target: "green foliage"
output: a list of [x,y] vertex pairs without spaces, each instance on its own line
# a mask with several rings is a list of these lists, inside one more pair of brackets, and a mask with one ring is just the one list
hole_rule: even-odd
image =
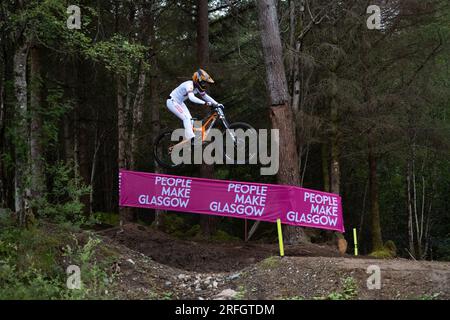
[[220,242],[237,242],[241,241],[241,239],[237,237],[233,236],[222,230],[218,230],[212,235],[211,240],[211,241]]
[[[2,219],[0,223],[0,299],[88,299],[93,298],[97,299],[107,297],[109,292],[113,287],[114,274],[107,270],[113,258],[100,261],[97,258],[100,240],[90,236],[84,244],[80,242],[71,229],[55,225],[36,225],[29,229],[18,229],[11,220]],[[71,264],[76,264],[81,268],[82,289],[69,290],[66,285],[66,267]]]
[[388,240],[385,244],[384,246],[386,250],[388,250],[391,254],[392,257],[395,257],[397,254],[397,248],[395,244],[392,240]]
[[4,300],[8,299],[22,299],[20,300],[29,299],[58,299],[62,298],[63,287],[61,285],[62,278],[58,279],[51,279],[41,273],[41,271],[33,268],[30,268],[20,273],[9,260],[5,260],[0,263],[0,277],[3,281],[0,292],[0,299]]
[[174,293],[170,291],[166,291],[159,293],[156,292],[152,290],[149,290],[147,297],[148,300],[170,300],[174,299]]
[[134,70],[134,67],[138,62],[143,61],[143,67],[148,68],[148,64],[144,62],[144,55],[148,48],[139,44],[132,43],[120,34],[116,34],[108,40],[99,42],[86,49],[85,53],[90,59],[104,64],[107,69],[115,73],[124,75]]
[[102,223],[114,226],[118,226],[120,222],[120,217],[117,213],[103,212],[94,212],[94,213],[90,215],[92,216],[94,220],[100,223]]
[[[86,299],[90,297],[97,297],[108,296],[108,289],[113,284],[114,274],[108,274],[106,268],[112,261],[105,260],[99,263],[96,258],[96,256],[101,240],[90,236],[85,244],[80,244],[77,237],[73,235],[73,245],[67,244],[63,250],[64,252],[62,256],[66,258],[65,263],[69,265],[76,265],[80,267],[82,279],[81,288],[72,290],[66,292],[66,298],[75,299]],[[114,256],[108,258],[114,260]]]
[[189,227],[186,222],[183,216],[175,214],[169,214],[165,215],[164,220],[163,231],[176,237],[180,237],[181,238],[185,237],[186,233],[186,231]]
[[166,292],[161,296],[161,300],[172,300],[173,298],[173,293],[168,291]]
[[64,91],[58,87],[47,90],[49,91],[46,97],[46,106],[41,106],[37,112],[39,112],[43,120],[41,137],[43,146],[51,147],[55,147],[58,141],[59,128],[62,116],[72,109],[72,103],[64,100]]
[[338,232],[336,232],[335,234],[334,232],[334,236],[338,239],[342,239],[345,240],[345,238],[343,234]]
[[350,299],[356,297],[358,293],[357,290],[357,286],[355,281],[353,277],[348,277],[344,279],[344,283],[343,294],[346,299]]
[[71,163],[58,162],[55,165],[47,167],[47,175],[52,178],[52,184],[47,192],[43,197],[33,200],[33,205],[37,207],[37,211],[40,216],[47,217],[57,222],[61,222],[70,221],[76,225],[80,225],[84,223],[88,222],[88,218],[82,215],[83,205],[81,201],[82,196],[89,194],[91,188],[83,184],[81,177],[77,174],[75,166]]
[[41,270],[47,274],[54,275],[58,271],[54,269],[55,265],[55,249],[58,245],[58,236],[54,237],[49,237],[43,231],[36,227],[24,230],[18,229],[12,225],[8,227],[4,226],[0,235],[0,255],[4,258],[6,262],[14,262],[14,268],[24,271],[29,266],[35,270]]
[[[183,215],[169,214],[164,217],[164,222],[163,231],[177,238],[182,239],[190,239],[205,240],[202,234],[200,225],[196,224],[190,225],[185,216]],[[239,238],[231,235],[225,231],[219,229],[209,238],[206,240],[216,242],[229,242],[240,241]]]
[[382,249],[374,251],[375,252],[370,253],[370,256],[377,258],[384,259],[391,259],[395,257],[397,253],[397,249],[394,242],[391,240],[390,240],[386,242]]
[[14,10],[17,8],[11,8],[10,15],[7,14],[6,25],[0,24],[0,29],[3,27],[5,32],[13,32],[17,30],[24,30],[23,34],[28,42],[33,41],[60,53],[68,53],[72,54],[90,46],[91,40],[84,32],[89,26],[93,18],[97,15],[94,9],[88,6],[84,6],[78,3],[80,1],[74,1],[70,4],[79,5],[82,11],[82,30],[72,30],[68,28],[66,22],[68,17],[67,10],[67,3],[59,0],[33,0],[26,2],[23,9],[19,11]]
[[195,238],[200,236],[201,232],[201,228],[199,224],[194,224],[185,234],[187,238]]
[[233,298],[235,300],[241,300],[245,299],[245,298],[247,291],[244,286],[240,285],[237,290],[237,292]]
[[439,293],[435,293],[433,294],[426,294],[419,296],[418,300],[437,300],[441,294]]
[[341,291],[331,293],[325,297],[316,297],[313,299],[318,300],[350,300],[355,298],[358,294],[357,286],[355,281],[353,277],[347,277],[342,280],[342,283],[343,287]]

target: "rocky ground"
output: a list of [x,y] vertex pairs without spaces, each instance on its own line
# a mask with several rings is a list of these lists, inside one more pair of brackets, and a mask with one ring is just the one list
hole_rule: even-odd
[[[138,225],[131,224],[125,226],[123,231],[117,228],[110,229],[98,232],[108,246],[119,252],[119,260],[115,268],[117,272],[117,297],[127,299],[308,299],[450,299],[450,262],[413,261],[404,259],[381,260],[362,257],[340,256],[336,249],[332,247],[315,245],[287,246],[285,257],[279,258],[277,245],[250,243],[218,244],[176,240],[163,233]],[[369,290],[367,286],[367,280],[371,273],[367,273],[368,266],[378,266],[381,274],[381,288]]]

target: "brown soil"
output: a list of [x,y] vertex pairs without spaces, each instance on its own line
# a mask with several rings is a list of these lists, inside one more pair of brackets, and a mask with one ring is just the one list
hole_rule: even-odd
[[[404,259],[381,260],[364,257],[340,256],[335,247],[314,245],[290,246],[286,248],[286,257],[279,258],[277,244],[244,243],[220,244],[177,240],[163,233],[134,224],[124,226],[123,231],[115,228],[98,232],[104,240],[105,244],[118,252],[120,257],[117,267],[119,271],[117,297],[127,299],[217,299],[219,293],[226,289],[235,290],[234,299],[319,299],[342,296],[345,291],[344,279],[352,278],[354,285],[346,299],[450,299],[450,262],[413,261]],[[366,268],[371,265],[378,265],[381,271],[381,289],[369,290],[366,283],[369,276]]]
[[[205,272],[225,272],[236,271],[265,259],[270,256],[279,255],[279,249],[278,244],[266,244],[251,242],[228,243],[228,244],[179,240],[159,231],[135,224],[128,224],[123,227],[123,232],[119,232],[120,228],[112,228],[99,233],[104,235],[129,248],[144,254],[149,257],[158,262],[169,266],[190,271]],[[336,248],[324,245],[307,244],[309,245],[303,245],[289,246],[285,247],[285,256],[315,256],[336,257],[340,256]]]

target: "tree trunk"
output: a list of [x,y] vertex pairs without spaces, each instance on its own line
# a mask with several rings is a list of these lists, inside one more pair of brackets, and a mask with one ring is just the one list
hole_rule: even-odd
[[71,132],[72,134],[70,119],[70,117],[67,113],[63,118],[63,129],[64,149],[64,157],[65,161],[73,161],[74,159],[74,150],[72,138]]
[[[151,136],[154,140],[160,134],[161,127],[160,118],[160,107],[163,103],[160,98],[158,89],[160,85],[159,78],[159,71],[157,55],[157,45],[155,33],[155,18],[153,14],[149,14],[149,25],[150,35],[149,39],[150,53],[150,59],[151,71],[149,75],[149,80],[148,82],[150,94],[150,104]],[[164,225],[164,210],[156,209],[154,210],[155,216],[154,224],[156,228],[162,228]],[[153,159],[154,169],[154,173],[164,173],[162,168],[159,165],[155,159]],[[154,141],[150,141],[152,146]],[[161,153],[161,150],[157,151]]]
[[43,138],[42,133],[43,129],[41,89],[41,85],[42,81],[41,76],[41,65],[40,48],[34,45],[30,50],[30,103],[31,125],[30,135],[31,167],[31,194],[34,200],[42,197],[45,190],[45,173],[44,168],[45,164],[44,153],[45,148],[43,142]]
[[298,34],[303,28],[303,19],[304,17],[302,12],[297,12],[296,9],[300,9],[296,5],[297,0],[290,0],[290,37],[289,41],[290,45],[290,49],[288,57],[289,73],[290,84],[289,85],[292,91],[292,95],[291,104],[294,111],[294,115],[298,114],[300,106],[300,93],[301,89],[300,74],[300,61],[299,57],[302,46],[302,39],[297,38]]
[[[273,129],[279,129],[279,145],[280,149],[279,170],[277,176],[278,182],[282,184],[299,185],[300,181],[300,177],[298,165],[299,159],[297,148],[293,110],[289,104],[290,98],[288,92],[285,69],[283,63],[282,48],[275,2],[274,0],[261,0],[257,2],[260,28],[263,51],[266,69],[266,79],[270,100],[270,118]],[[284,234],[287,243],[295,243],[307,240],[306,234],[302,228],[290,226],[284,226]]]
[[328,145],[324,142],[321,146],[321,155],[323,183],[323,190],[326,192],[330,192],[330,179],[329,160]]
[[[200,68],[209,68],[209,36],[208,5],[208,0],[197,0],[197,61]],[[218,217],[203,215],[200,218],[201,231],[204,236],[209,237],[215,233],[217,229]],[[204,178],[214,178],[214,165],[210,165],[202,164],[200,168],[200,176]]]
[[377,160],[374,151],[372,132],[369,132],[368,137],[368,151],[369,173],[369,189],[371,204],[371,223],[372,245],[372,251],[375,251],[383,249],[383,243],[382,239],[380,218],[379,205],[378,183],[377,176]]
[[[2,61],[0,61],[0,121],[0,154],[4,154],[5,146],[5,114],[4,91],[4,79],[6,71],[6,66],[2,56]],[[7,206],[6,187],[6,180],[5,175],[3,158],[0,158],[0,208],[4,208]]]
[[[128,117],[126,107],[124,101],[125,90],[125,86],[123,80],[121,76],[117,76],[117,90],[116,94],[117,102],[117,111],[118,141],[118,165],[120,169],[129,169],[129,165],[128,144],[127,137],[128,139],[128,123],[127,119]],[[131,211],[128,207],[120,207],[119,209],[120,219],[122,224],[133,221],[133,215]]]
[[[340,194],[340,182],[339,141],[339,131],[338,104],[337,99],[338,87],[337,70],[339,61],[334,57],[329,68],[330,76],[329,92],[328,93],[331,125],[330,132],[330,193]],[[336,32],[333,28],[332,43],[337,46],[337,39]],[[337,232],[330,231],[328,236],[338,236]],[[338,243],[343,241],[338,239]]]
[[[160,131],[160,102],[158,98],[158,77],[156,76],[158,72],[158,67],[156,63],[156,58],[153,58],[152,69],[154,73],[155,71],[155,76],[151,76],[149,81],[151,98],[150,97],[151,109],[151,136],[155,139],[159,135]],[[155,209],[155,221],[154,223],[157,228],[160,228],[164,226],[164,210]],[[163,173],[163,169],[159,165],[154,158],[154,173]],[[162,152],[159,149],[158,152]]]
[[[63,115],[62,120],[62,128],[63,150],[63,158],[65,162],[73,161],[74,156],[73,153],[73,133],[72,129],[73,123],[71,123],[72,119],[73,110],[69,110]],[[75,63],[71,64],[65,64],[62,70],[63,74],[63,81],[68,86],[64,90],[64,96],[69,97],[73,97],[72,88],[73,86],[72,82],[74,78],[72,70],[76,64]]]
[[409,158],[407,166],[407,172],[406,176],[407,180],[407,200],[408,222],[408,236],[409,250],[412,255],[414,255],[414,240],[413,221],[412,206],[411,187],[411,176],[412,176],[411,172],[412,170],[411,161]]
[[332,73],[331,83],[332,89],[331,87],[332,94],[330,98],[331,129],[330,145],[331,145],[330,159],[331,163],[330,168],[330,187],[332,188],[329,190],[333,193],[340,194],[340,170],[339,153],[338,120],[338,104],[336,100],[337,86],[337,77],[335,72]]
[[295,0],[289,0],[289,40],[287,56],[287,72],[289,79],[293,83],[294,63],[294,57],[296,54],[294,50],[296,43],[296,38],[295,40],[296,32],[296,23],[297,15],[295,11],[296,7]]
[[138,85],[132,111],[133,113],[133,122],[132,126],[131,139],[130,166],[133,170],[138,168],[138,158],[140,141],[139,140],[139,133],[141,125],[143,120],[144,98],[144,91],[146,79],[146,75],[145,68],[141,65],[139,72],[138,79]]
[[[332,56],[329,66],[329,83],[328,94],[331,124],[330,137],[330,184],[331,192],[338,194],[340,193],[340,174],[339,151],[339,134],[338,127],[339,129],[338,104],[337,100],[338,88],[338,77],[337,72],[340,60],[339,56]],[[336,26],[333,24],[331,32],[331,43],[336,46],[339,46],[338,42]]]
[[14,55],[14,82],[16,102],[15,123],[15,158],[15,210],[19,224],[25,226],[29,204],[30,189],[27,181],[27,177],[29,173],[29,137],[27,100],[27,81],[26,72],[27,68],[28,44],[18,46]]
[[[100,130],[97,125],[96,132],[94,142],[94,152],[92,158],[91,172],[90,179],[90,187],[91,185],[89,196],[89,210],[90,214],[94,213],[94,200],[95,192],[94,194],[95,188],[95,180],[97,168],[98,156],[99,151],[103,141],[103,136],[99,134],[99,130]],[[100,114],[98,114],[97,117],[97,123],[99,123]]]
[[416,255],[420,258],[418,259],[422,259],[424,253],[423,250],[423,240],[424,229],[423,227],[424,223],[424,219],[425,191],[425,180],[423,174],[422,176],[422,197],[421,201],[420,220],[420,226],[421,227],[417,226],[418,231],[417,244],[417,248]]
[[[87,105],[88,97],[86,93],[90,88],[86,85],[87,72],[89,72],[86,65],[82,62],[79,65],[78,70],[74,70],[74,77],[76,80],[74,96],[75,96],[74,102],[75,124],[75,148],[75,167],[76,173],[84,185],[90,185],[91,165],[91,160],[92,162],[90,145],[92,137],[91,123],[88,119],[93,116],[92,108]],[[90,200],[88,194],[85,194],[80,197],[80,201],[83,206],[83,215],[88,217],[90,212]]]
[[[374,136],[373,130],[371,127],[367,133],[368,147],[369,185],[370,207],[372,252],[383,249],[383,245],[381,229],[379,202],[379,196],[377,174],[377,158],[375,153]],[[371,43],[365,31],[362,31],[361,36],[361,59],[363,67],[362,76],[362,86],[364,101],[367,106],[367,113],[372,116],[374,116],[376,111],[376,101],[374,101],[370,80],[371,78],[369,66],[369,58],[368,56],[371,49]]]
[[295,49],[294,63],[293,70],[293,88],[292,107],[294,111],[294,115],[298,113],[300,109],[300,91],[301,89],[300,84],[301,86],[300,79],[300,62],[298,56],[300,54],[301,46],[301,41],[299,40],[296,42]]

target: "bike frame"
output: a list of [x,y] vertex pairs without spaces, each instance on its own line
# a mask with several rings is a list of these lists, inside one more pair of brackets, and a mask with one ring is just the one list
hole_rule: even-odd
[[217,120],[221,121],[221,122],[225,128],[225,129],[229,129],[229,125],[225,117],[225,115],[222,109],[220,108],[215,108],[214,111],[209,114],[204,118],[202,120],[202,126],[201,128],[197,128],[193,127],[193,131],[197,131],[201,130],[202,134],[202,142],[205,141],[205,140],[209,133],[212,127],[213,127]]

